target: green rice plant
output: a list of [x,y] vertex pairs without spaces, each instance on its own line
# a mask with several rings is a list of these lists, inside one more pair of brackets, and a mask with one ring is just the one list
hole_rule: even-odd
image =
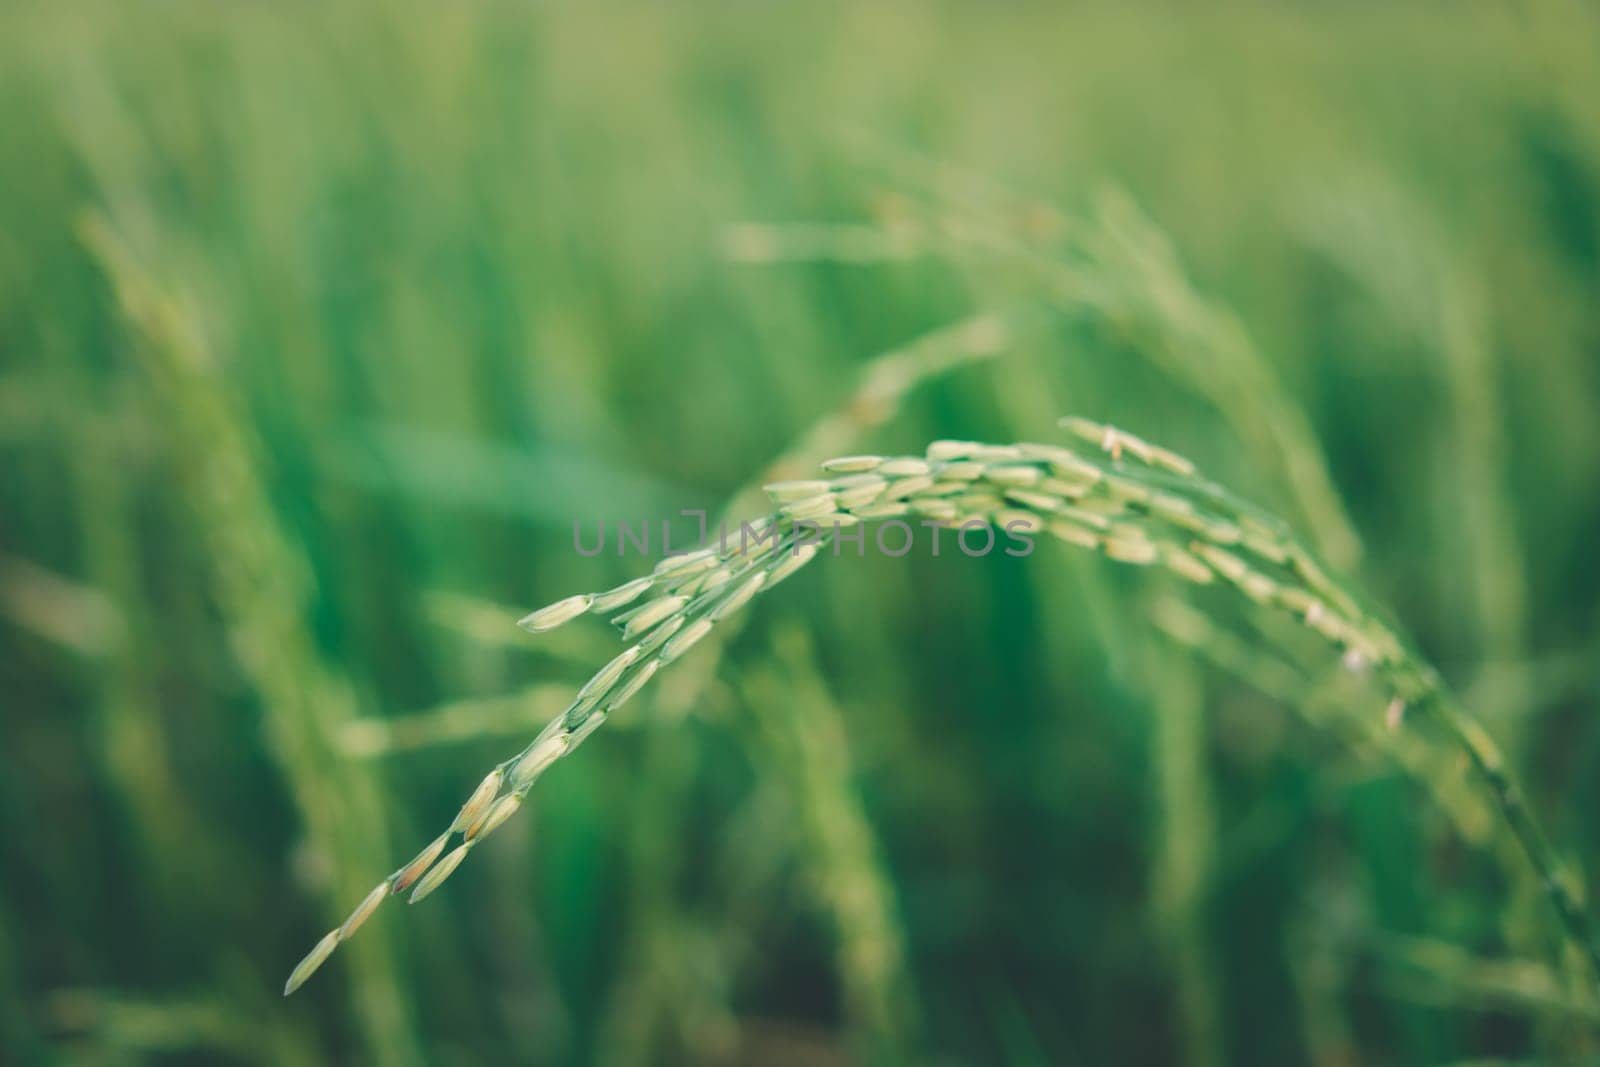
[[1154,754],[1160,852],[1152,890],[1154,911],[1170,946],[1177,985],[1178,1002],[1190,1062],[1199,1065],[1226,1063],[1216,986],[1207,977],[1215,972],[1214,950],[1203,920],[1216,864],[1216,813],[1205,749],[1206,712],[1199,670],[1194,663],[1158,663],[1156,641],[1147,638],[1140,649],[1152,663],[1149,676],[1155,725]]
[[[933,531],[953,531],[964,554],[993,552],[1003,530],[1013,556],[1032,553],[1032,536],[1043,533],[1124,564],[1163,569],[1193,584],[1230,589],[1251,604],[1290,616],[1336,651],[1345,670],[1369,674],[1389,698],[1384,720],[1397,729],[1407,717],[1436,724],[1484,778],[1499,812],[1551,897],[1566,939],[1599,975],[1600,964],[1578,899],[1488,735],[1460,706],[1435,671],[1358,592],[1330,572],[1283,521],[1200,475],[1190,460],[1116,427],[1073,416],[1061,421],[1069,442],[1001,444],[937,440],[919,457],[844,456],[821,464],[823,477],[767,484],[774,511],[733,531],[723,527],[711,544],[660,560],[651,573],[608,590],[569,596],[526,615],[519,625],[533,634],[545,633],[590,615],[607,617],[629,645],[579,689],[573,701],[523,750],[494,768],[471,793],[452,822],[413,859],[376,885],[343,923],[329,932],[292,972],[284,992],[296,990],[390,896],[408,892],[413,903],[436,891],[481,841],[515,814],[542,773],[575,750],[655,676],[751,603],[848,538],[865,542],[870,524],[881,549],[891,521],[911,534],[913,521]],[[972,550],[966,538],[983,534],[983,550]]]
[[791,625],[776,636],[776,663],[743,673],[739,689],[764,740],[754,749],[764,757],[764,771],[779,781],[796,821],[803,864],[816,901],[834,929],[845,1003],[864,1039],[863,1057],[875,1063],[899,1059],[915,1017],[905,966],[904,936],[896,910],[894,889],[882,862],[881,849],[851,778],[855,769],[844,715],[829,693],[805,632]]
[[[181,451],[184,490],[214,562],[213,581],[234,652],[265,708],[265,733],[315,844],[345,857],[371,851],[384,834],[384,809],[371,775],[335,773],[341,761],[335,737],[340,725],[355,720],[356,695],[350,683],[320,656],[302,622],[310,589],[306,562],[279,526],[256,473],[255,445],[215,373],[215,360],[197,312],[151,272],[106,217],[95,213],[82,221],[82,237],[103,268],[150,376],[158,383]],[[361,957],[362,990],[360,1020],[374,1056],[386,1062],[410,1063],[420,1058],[383,940],[376,940]]]

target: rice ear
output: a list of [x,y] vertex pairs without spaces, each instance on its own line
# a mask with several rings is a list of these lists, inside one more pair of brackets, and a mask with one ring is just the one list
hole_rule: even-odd
[[[650,574],[601,593],[566,597],[521,619],[522,628],[542,633],[591,610],[607,613],[630,604],[652,587],[677,588],[613,617],[632,645],[599,669],[520,757],[485,776],[445,832],[365,897],[342,926],[325,935],[291,973],[284,992],[297,989],[388,895],[410,890],[412,903],[424,899],[450,877],[478,842],[510,818],[539,774],[601,727],[607,717],[727,618],[816,558],[824,544],[844,526],[916,514],[947,526],[970,520],[1028,532],[1047,530],[1068,545],[1132,566],[1160,563],[1165,570],[1197,584],[1225,583],[1250,602],[1295,618],[1328,641],[1345,665],[1376,674],[1395,691],[1383,718],[1395,730],[1411,707],[1436,712],[1472,763],[1484,771],[1505,819],[1547,883],[1571,942],[1592,951],[1581,931],[1581,911],[1530,824],[1488,736],[1453,705],[1432,668],[1415,657],[1382,619],[1362,610],[1356,597],[1279,522],[1196,476],[1193,464],[1124,430],[1083,419],[1066,419],[1062,423],[1084,451],[1061,445],[992,445],[954,441],[933,442],[922,457],[845,456],[824,466],[844,479],[778,482],[767,486],[777,510],[748,528],[761,534],[755,545],[721,545],[666,559]],[[455,834],[462,842],[445,853]]]

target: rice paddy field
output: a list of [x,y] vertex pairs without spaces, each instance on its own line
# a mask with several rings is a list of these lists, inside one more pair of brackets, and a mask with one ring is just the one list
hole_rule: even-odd
[[[1600,20],[1592,3],[1139,6],[760,4],[8,2],[0,14],[0,1061],[21,1064],[1512,1064],[1597,1062],[1600,999],[1586,886],[1600,875]],[[727,621],[642,599],[628,636],[666,618],[660,671],[626,655],[588,727],[564,708],[625,645],[582,593],[622,586],[696,540],[697,519],[767,515],[766,482],[789,511],[945,518],[984,503],[962,477],[1055,524],[1030,553],[974,552],[919,522],[910,551],[836,540],[778,588],[770,566]],[[1201,483],[1150,472],[1148,441],[1285,523],[1204,519],[1162,495]],[[1083,520],[1059,448],[1086,455],[1123,502]],[[472,860],[382,882],[456,819]],[[1141,547],[1157,512],[1238,549]],[[500,805],[546,721],[567,715],[530,792]],[[1406,644],[1405,684],[1344,620],[1360,617]],[[360,909],[361,936],[324,938],[360,904],[412,886],[427,902]],[[1234,566],[1250,551],[1305,579],[1313,598]],[[313,975],[292,970],[313,946],[340,944]],[[653,538],[617,551],[619,523]],[[879,471],[906,479],[874,504]]]

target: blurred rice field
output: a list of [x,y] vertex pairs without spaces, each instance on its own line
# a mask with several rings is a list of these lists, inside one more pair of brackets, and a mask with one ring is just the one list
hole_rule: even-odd
[[1029,556],[830,557],[755,604],[741,633],[685,658],[538,785],[525,810],[423,907],[386,909],[292,1000],[279,991],[301,953],[449,817],[487,768],[517,750],[617,646],[598,621],[534,640],[512,625],[528,608],[628,579],[651,561],[575,553],[572,524],[762,510],[747,488],[845,451],[919,452],[930,439],[1050,440],[1063,413],[1111,421],[1193,457],[1213,476],[1286,516],[1405,627],[1505,749],[1574,878],[1600,876],[1600,23],[1592,3],[1183,6],[368,4],[20,1],[0,13],[0,1061],[20,1063],[696,1063],[1407,1064],[1577,1062],[1600,1054],[1600,997],[1465,767],[1420,730],[1384,728],[1384,697],[1292,627],[1051,543]]

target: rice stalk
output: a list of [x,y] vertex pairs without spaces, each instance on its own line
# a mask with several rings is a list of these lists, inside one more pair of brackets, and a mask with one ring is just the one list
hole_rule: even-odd
[[[84,568],[92,587],[104,593],[111,623],[101,648],[104,655],[98,729],[107,776],[130,812],[135,834],[152,855],[173,854],[180,846],[191,861],[170,875],[192,879],[198,887],[228,863],[197,823],[193,809],[185,803],[163,739],[157,679],[160,649],[153,648],[141,607],[145,600],[138,542],[128,518],[132,494],[115,465],[113,446],[98,434],[85,434],[74,472],[84,540]],[[80,604],[70,615],[75,630],[88,629],[95,616]]]
[[1205,704],[1198,669],[1191,663],[1156,662],[1155,642],[1147,638],[1141,642],[1143,655],[1151,661],[1147,676],[1155,723],[1153,762],[1159,848],[1152,877],[1152,908],[1168,941],[1176,983],[1176,997],[1190,1064],[1215,1065],[1226,1062],[1216,983],[1215,953],[1204,924],[1216,863],[1216,813],[1207,760]]
[[[310,582],[307,563],[284,533],[256,473],[256,445],[217,376],[216,358],[194,308],[154,277],[105,217],[96,214],[85,219],[81,236],[105,272],[144,367],[158,387],[179,457],[183,489],[215,566],[210,578],[240,670],[261,697],[265,730],[281,772],[315,846],[344,858],[372,853],[385,836],[384,809],[374,782],[364,773],[351,774],[336,750],[337,729],[355,718],[357,699],[351,686],[320,657],[304,625]],[[360,1021],[372,1056],[390,1064],[420,1061],[409,1014],[404,1010],[383,939],[374,939],[360,957]],[[290,975],[289,992],[308,977],[342,939],[337,926]],[[333,884],[344,893],[360,890],[341,873]]]
[[847,1014],[862,1037],[860,1053],[865,1062],[893,1061],[895,1049],[906,1045],[915,1015],[904,963],[905,951],[893,890],[860,794],[851,780],[855,770],[844,714],[828,690],[804,631],[791,625],[776,636],[776,665],[744,673],[739,687],[764,742],[760,746],[767,773],[780,780],[798,826],[805,871],[818,906],[830,922],[838,942],[836,951]]
[[342,724],[336,737],[341,751],[352,757],[371,758],[413,750],[504,735],[526,736],[529,730],[541,727],[553,715],[564,710],[571,703],[571,687],[553,683],[540,683],[499,696],[453,701],[421,711],[386,719],[368,714]]
[[[974,443],[959,450],[983,465],[972,483],[996,489],[996,497],[941,525],[950,527],[1030,521],[1042,529],[1068,505],[1069,494],[1038,499],[1030,507],[997,495],[1016,484],[1020,465],[1048,475],[1092,484],[1072,498],[1069,543],[1136,566],[1161,566],[1192,582],[1230,586],[1250,602],[1291,616],[1324,641],[1350,671],[1367,672],[1410,716],[1427,716],[1441,726],[1486,782],[1503,820],[1546,888],[1569,944],[1583,953],[1595,975],[1600,975],[1600,957],[1589,937],[1579,899],[1512,781],[1496,745],[1450,694],[1437,674],[1352,588],[1332,575],[1281,521],[1200,475],[1190,463],[1122,429],[1067,418],[1068,443],[991,446]],[[795,517],[785,511],[790,482],[771,487],[775,508],[765,519],[776,536],[755,542],[729,533],[694,554],[730,571],[731,582],[708,592],[686,596],[682,569],[656,568],[645,606],[611,616],[626,642],[653,626],[648,635],[599,672],[529,747],[496,768],[507,776],[495,803],[514,811],[545,769],[577,748],[625,696],[684,649],[651,637],[668,627],[702,639],[719,622],[713,615],[761,575],[756,596],[816,558],[835,535],[832,515],[862,518],[837,500],[841,487],[830,481],[828,521]],[[928,501],[951,449],[947,443],[928,455],[887,460],[876,469],[904,470],[884,490],[909,504]],[[387,879],[392,893],[402,891],[401,878],[426,877],[429,893],[452,872],[478,838],[469,828],[441,874],[423,875],[458,829],[448,829],[422,856]],[[580,594],[532,614],[542,620],[571,614],[569,605],[593,600]],[[303,981],[333,950],[324,939],[296,974]]]

